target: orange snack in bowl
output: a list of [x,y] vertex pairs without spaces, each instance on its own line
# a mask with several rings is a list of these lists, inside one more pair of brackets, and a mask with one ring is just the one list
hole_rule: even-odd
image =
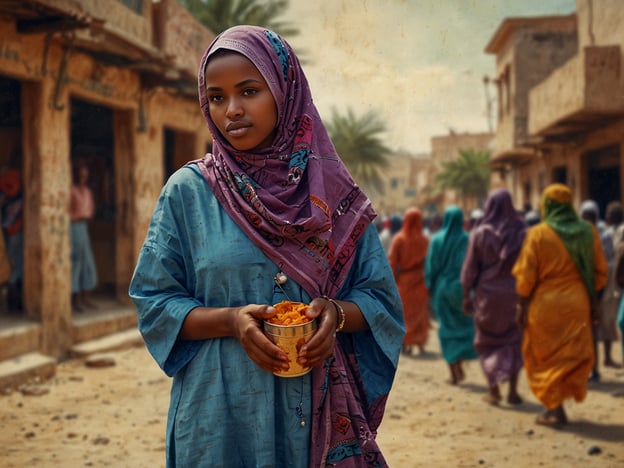
[[274,305],[277,312],[274,316],[266,320],[269,323],[276,325],[286,326],[303,324],[308,322],[311,320],[305,314],[308,309],[308,305],[299,302],[283,301]]

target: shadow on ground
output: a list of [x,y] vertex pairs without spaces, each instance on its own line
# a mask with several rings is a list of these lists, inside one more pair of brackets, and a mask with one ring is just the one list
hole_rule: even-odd
[[624,425],[616,424],[603,424],[595,421],[581,420],[571,420],[568,425],[562,427],[560,430],[564,432],[571,433],[590,439],[601,440],[607,442],[619,442],[624,441]]

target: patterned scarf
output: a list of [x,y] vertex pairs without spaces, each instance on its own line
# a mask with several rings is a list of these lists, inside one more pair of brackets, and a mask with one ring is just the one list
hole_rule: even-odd
[[[198,164],[204,176],[222,206],[253,242],[287,274],[303,287],[312,298],[321,295],[334,296],[343,283],[354,259],[357,243],[375,216],[370,201],[355,183],[337,154],[313,102],[307,80],[299,62],[289,45],[272,31],[252,26],[237,26],[227,30],[216,38],[203,55],[198,76],[200,105],[214,140],[212,153],[205,156]],[[264,77],[276,101],[278,119],[275,139],[270,147],[246,152],[235,150],[220,133],[210,117],[206,93],[204,71],[210,56],[220,48],[240,53],[251,61]]]

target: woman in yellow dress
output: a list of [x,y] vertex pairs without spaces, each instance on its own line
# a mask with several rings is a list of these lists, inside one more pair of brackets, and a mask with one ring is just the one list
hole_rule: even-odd
[[542,196],[541,207],[542,222],[529,229],[519,256],[512,272],[516,279],[516,289],[520,299],[517,312],[518,325],[524,329],[523,348],[524,363],[529,385],[533,393],[547,409],[536,418],[536,423],[546,425],[560,425],[568,423],[563,403],[566,399],[573,398],[580,403],[586,397],[588,377],[593,367],[594,358],[591,324],[596,316],[599,295],[607,282],[607,265],[597,231],[593,226],[579,218],[572,205],[572,191],[564,184],[552,184],[546,188]]

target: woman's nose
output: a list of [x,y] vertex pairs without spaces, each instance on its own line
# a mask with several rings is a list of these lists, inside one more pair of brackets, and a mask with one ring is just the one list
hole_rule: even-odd
[[239,99],[233,98],[229,100],[228,105],[226,111],[226,117],[231,118],[240,117],[243,113],[243,109]]

